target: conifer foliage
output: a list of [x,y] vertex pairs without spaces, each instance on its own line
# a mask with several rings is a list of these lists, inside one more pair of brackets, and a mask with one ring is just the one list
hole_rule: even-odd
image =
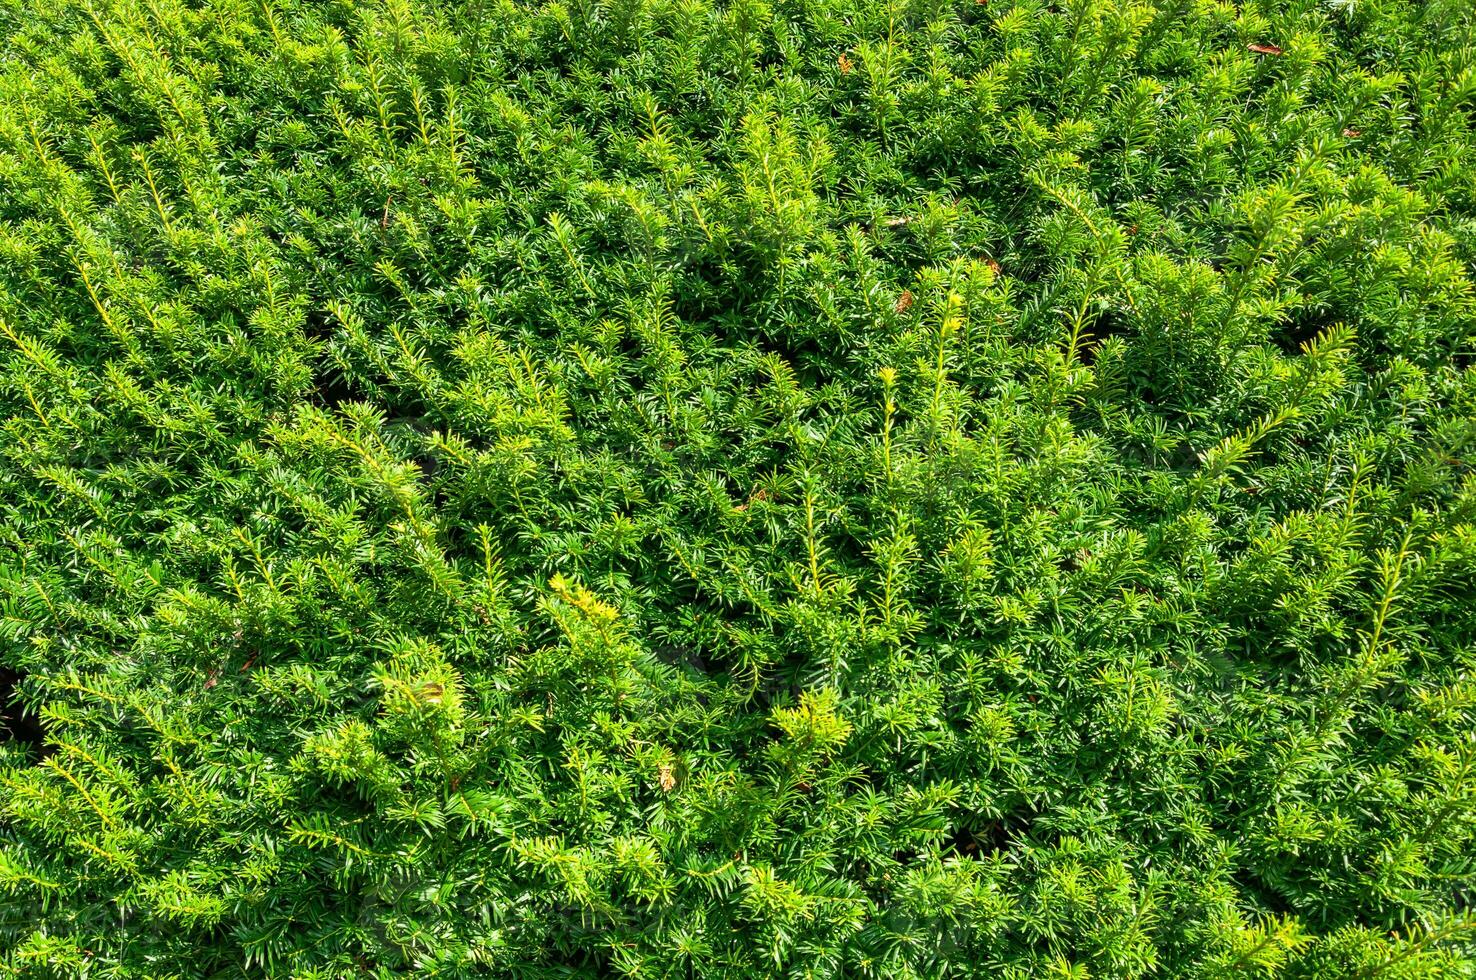
[[1476,131],[1476,12],[1457,0],[0,0],[0,708],[0,974],[29,978],[355,977],[1476,978]]

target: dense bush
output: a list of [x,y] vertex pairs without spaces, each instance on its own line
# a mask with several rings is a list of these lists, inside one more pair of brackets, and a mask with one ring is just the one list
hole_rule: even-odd
[[0,747],[0,968],[19,977],[393,976],[1470,978],[1476,975],[1476,292],[1476,17],[1468,0],[368,0],[2,0],[0,15],[0,653],[14,736]]

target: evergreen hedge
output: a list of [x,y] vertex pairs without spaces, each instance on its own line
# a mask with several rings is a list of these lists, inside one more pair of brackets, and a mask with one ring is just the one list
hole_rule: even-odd
[[1476,978],[1476,158],[1476,11],[1461,0],[0,0],[0,665],[12,736],[0,746],[0,974],[19,977],[639,977]]

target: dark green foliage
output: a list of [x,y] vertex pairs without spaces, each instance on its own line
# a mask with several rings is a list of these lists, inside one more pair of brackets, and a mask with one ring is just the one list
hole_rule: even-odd
[[0,745],[0,973],[22,977],[378,976],[1476,978],[1476,292],[1476,19],[1468,0],[570,0],[564,1],[0,0],[0,668],[33,726]]

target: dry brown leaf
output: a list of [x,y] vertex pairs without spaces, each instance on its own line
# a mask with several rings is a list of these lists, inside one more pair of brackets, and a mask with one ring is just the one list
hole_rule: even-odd
[[1255,53],[1275,56],[1279,56],[1283,54],[1283,49],[1276,45],[1272,44],[1248,44],[1247,49]]

